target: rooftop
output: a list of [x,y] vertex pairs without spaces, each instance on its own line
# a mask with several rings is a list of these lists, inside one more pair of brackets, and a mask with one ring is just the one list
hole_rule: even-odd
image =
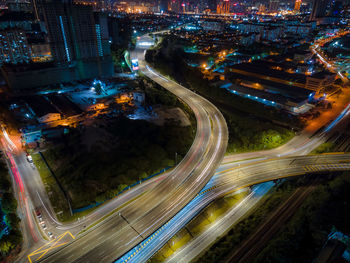
[[79,107],[72,102],[64,95],[54,95],[52,94],[47,96],[48,98],[52,103],[63,115],[68,116],[72,116],[77,115],[82,113],[82,112]]
[[27,96],[29,97],[25,97],[25,100],[29,106],[34,112],[37,117],[41,117],[51,113],[59,113],[55,108],[48,100],[41,96]]

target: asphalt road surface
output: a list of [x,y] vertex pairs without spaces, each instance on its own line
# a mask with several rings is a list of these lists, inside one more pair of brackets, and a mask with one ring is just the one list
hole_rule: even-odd
[[203,98],[172,81],[166,80],[147,68],[142,59],[145,50],[141,48],[138,52],[140,67],[144,74],[176,95],[191,107],[197,119],[197,133],[193,144],[188,153],[178,166],[163,180],[147,192],[140,198],[121,210],[120,213],[112,216],[102,224],[87,233],[82,237],[56,252],[44,257],[41,262],[111,262],[118,258],[164,224],[188,203],[206,184],[212,176],[223,158],[226,150],[228,136],[226,123],[222,115],[215,106]]

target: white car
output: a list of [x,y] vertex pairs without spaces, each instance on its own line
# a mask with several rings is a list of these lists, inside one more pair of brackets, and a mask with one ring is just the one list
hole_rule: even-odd
[[46,224],[44,223],[43,222],[42,227],[45,231],[47,228]]
[[54,239],[54,236],[52,232],[48,232],[48,236],[52,239]]
[[26,157],[28,162],[31,163],[33,163],[33,160],[31,155],[27,155]]

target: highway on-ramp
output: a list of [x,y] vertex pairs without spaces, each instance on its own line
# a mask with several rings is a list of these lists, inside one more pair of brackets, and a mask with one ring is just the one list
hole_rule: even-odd
[[40,262],[111,262],[124,254],[164,224],[196,196],[195,195],[206,185],[223,159],[226,150],[228,135],[225,119],[215,106],[205,99],[172,81],[163,78],[148,69],[142,60],[144,49],[135,50],[140,58],[140,68],[143,73],[173,93],[190,106],[196,116],[197,124],[197,133],[192,146],[188,153],[176,168],[154,188],[145,193],[142,197],[120,210],[119,214],[113,215],[80,238],[74,241],[51,254],[46,254]]
[[[231,192],[247,187],[265,182],[299,175],[303,175],[315,173],[326,173],[338,171],[350,171],[350,154],[341,154],[319,155],[315,155],[281,158],[272,160],[256,161],[239,167],[228,169],[224,171],[216,173],[215,175],[198,195],[166,224],[156,231],[149,237],[117,261],[117,263],[145,262],[166,243],[169,239],[189,222],[193,217],[214,200]],[[179,253],[179,256],[172,258],[171,262],[188,262],[198,254],[200,253],[199,247],[205,248],[205,244],[210,244],[210,240],[206,242],[202,239],[203,244],[196,244],[194,251],[186,250],[186,255]],[[247,211],[253,203],[245,203],[244,205],[249,207],[245,207],[244,211]]]
[[[175,94],[192,108],[197,120],[197,134],[191,149],[179,166],[165,176],[156,184],[152,181],[147,183],[149,187],[140,187],[133,189],[129,196],[119,201],[132,200],[132,197],[143,195],[121,210],[121,214],[115,214],[94,227],[80,238],[59,250],[47,254],[42,258],[42,262],[93,262],[104,261],[111,262],[121,256],[162,226],[196,196],[209,180],[220,162],[226,150],[227,136],[227,130],[225,122],[221,114],[211,103],[174,82],[165,78],[145,64],[144,59],[145,48],[139,46],[132,56],[138,57],[141,71],[148,77]],[[286,145],[274,150],[225,158],[225,163],[235,161],[240,159],[260,156],[264,159],[295,154],[305,154],[324,140],[320,137],[310,138],[308,133],[299,136]],[[94,221],[106,214],[106,208],[115,206],[115,202],[110,206],[106,205],[102,207],[88,221]],[[57,228],[63,230],[78,227],[85,223],[81,222],[70,226],[58,226]],[[149,37],[145,36],[140,40],[145,42],[150,41]],[[232,183],[232,171],[228,179],[222,176]],[[264,165],[272,165],[268,162],[259,168],[264,170]],[[236,165],[230,164],[221,167],[231,167]],[[215,185],[215,189],[221,189],[219,185]],[[229,189],[237,189],[232,184]],[[148,190],[151,186],[155,189]]]

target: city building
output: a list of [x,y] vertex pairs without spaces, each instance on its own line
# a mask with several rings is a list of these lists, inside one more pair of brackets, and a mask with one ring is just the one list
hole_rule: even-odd
[[35,116],[39,123],[45,123],[59,120],[61,119],[61,115],[55,107],[47,100],[43,97],[39,96],[32,96],[28,98],[26,102],[32,114]]
[[42,4],[42,11],[49,35],[49,41],[55,62],[59,64],[69,63],[76,60],[95,58],[99,56],[97,41],[97,35],[92,6],[76,5],[69,2],[51,1],[44,1]]
[[267,23],[255,23],[246,22],[238,24],[237,28],[240,32],[244,34],[255,33],[259,33],[260,35],[260,40],[264,40],[273,41],[279,39],[282,35],[284,31],[283,32],[283,27],[279,26],[277,26]]
[[205,20],[203,21],[202,21],[200,25],[201,25],[204,31],[214,31],[221,32],[224,28],[224,23],[221,21],[209,20]]
[[180,13],[182,12],[182,8],[180,0],[169,0],[170,2],[168,4],[168,11],[174,12],[176,13]]
[[302,114],[309,111],[314,106],[309,103],[309,92],[305,92],[301,91],[296,97],[291,97],[280,94],[279,92],[275,90],[272,92],[268,89],[272,88],[268,86],[261,86],[261,89],[257,89],[248,85],[239,85],[226,81],[222,81],[224,82],[219,82],[219,87],[227,90],[235,95],[240,96],[253,101],[264,104],[268,106],[277,108],[282,109],[296,115]]
[[255,33],[251,32],[253,33],[248,33],[241,36],[240,43],[243,46],[249,46],[256,42],[258,42],[260,39],[260,35],[259,33]]
[[31,30],[26,30],[26,34],[28,42],[30,46],[31,52],[31,61],[35,63],[39,63],[48,62],[52,61],[53,59],[50,46],[48,42],[48,38],[46,29],[45,25],[42,21],[39,21],[31,23]]
[[230,12],[230,4],[229,0],[222,0],[218,3],[217,8],[217,14],[229,14]]
[[329,0],[314,0],[313,2],[312,11],[310,16],[310,20],[315,20],[322,17],[326,16],[327,9],[329,2]]
[[259,7],[258,11],[261,13],[267,12],[266,11],[266,6],[264,4],[260,4]]
[[0,30],[0,64],[7,63],[11,64],[28,63],[31,59],[31,51],[27,41],[27,38],[24,30],[16,28],[7,28],[9,29]]
[[269,11],[272,12],[277,12],[279,9],[279,0],[270,0],[269,7]]
[[314,74],[311,76],[307,76],[305,86],[306,89],[310,90],[315,91],[319,94],[325,93],[327,88],[328,88],[334,84],[336,77],[336,75],[334,74],[329,74],[324,72],[321,72]]
[[302,4],[302,0],[296,0],[295,3],[294,11],[297,12],[301,11],[300,10],[301,4]]
[[234,65],[227,67],[227,71],[230,76],[229,78],[233,78],[242,80],[241,85],[256,88],[261,86],[266,86],[275,93],[276,92],[288,97],[295,98],[301,94],[304,96],[314,91],[316,95],[323,95],[328,90],[330,90],[335,81],[336,75],[328,72],[322,71],[309,75],[298,73],[294,70],[292,71],[284,67],[283,63],[276,63],[263,60],[265,61],[256,61],[253,63],[245,63]]
[[[17,89],[32,88],[79,80],[101,77],[108,77],[112,76],[114,71],[110,48],[107,16],[101,12],[95,13],[91,5],[75,4],[71,1],[48,0],[40,2],[39,8],[40,20],[44,22],[45,32],[40,32],[38,29],[36,34],[31,34],[33,55],[32,60],[35,62],[53,62],[48,64],[37,66],[30,65],[19,67],[3,67],[2,71],[9,87],[13,89]],[[33,31],[32,27],[34,23],[28,23],[27,31]]]
[[305,37],[313,31],[315,30],[317,25],[315,21],[311,21],[301,22],[297,20],[285,20],[281,26],[283,26],[285,30],[284,32],[288,33],[292,35],[300,36]]
[[169,1],[167,0],[159,0],[159,11],[162,12],[166,12],[168,11]]
[[331,9],[331,14],[329,15],[334,16],[340,16],[343,8],[343,4],[342,1],[341,1],[337,0],[339,1],[334,1],[332,6]]
[[208,7],[213,14],[216,10],[217,8],[217,0],[208,0]]

